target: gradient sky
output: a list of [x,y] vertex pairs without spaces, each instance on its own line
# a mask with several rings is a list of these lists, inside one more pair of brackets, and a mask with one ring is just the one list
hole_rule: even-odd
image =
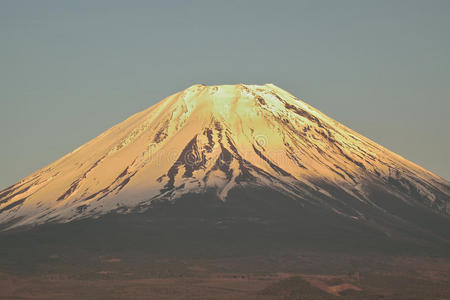
[[261,84],[272,82],[353,129],[393,151],[449,180],[450,176],[450,1],[380,0],[279,1],[44,1],[0,0],[0,189],[45,166],[133,114],[150,106],[165,97],[196,83],[211,85],[238,83]]

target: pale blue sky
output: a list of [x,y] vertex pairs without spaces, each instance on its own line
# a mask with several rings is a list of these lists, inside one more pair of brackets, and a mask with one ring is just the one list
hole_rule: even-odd
[[0,159],[0,190],[62,156],[117,123],[171,94],[196,83],[210,84],[253,83],[260,84],[271,82],[289,91],[323,112],[397,153],[450,180],[450,1],[443,0],[349,1],[211,1],[46,1],[0,0]]

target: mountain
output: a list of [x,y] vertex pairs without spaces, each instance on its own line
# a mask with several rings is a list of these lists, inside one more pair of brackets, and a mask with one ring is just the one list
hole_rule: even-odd
[[44,224],[56,224],[100,219],[112,216],[141,215],[164,204],[174,205],[184,199],[180,212],[186,213],[195,209],[199,218],[203,214],[195,205],[213,205],[213,209],[205,211],[209,216],[224,207],[227,211],[221,217],[260,216],[263,207],[265,217],[301,219],[304,226],[321,223],[320,228],[335,226],[336,220],[349,224],[346,228],[367,228],[388,237],[403,236],[413,239],[427,237],[448,243],[450,239],[450,183],[419,166],[390,151],[339,123],[273,84],[259,85],[237,85],[216,86],[194,85],[165,99],[108,130],[67,155],[0,192],[0,225],[3,230],[24,229]]

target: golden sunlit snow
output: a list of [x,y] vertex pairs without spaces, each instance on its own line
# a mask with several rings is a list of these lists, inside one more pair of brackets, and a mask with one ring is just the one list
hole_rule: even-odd
[[411,184],[430,206],[445,211],[447,203],[435,203],[437,189],[449,197],[448,182],[380,146],[321,113],[292,95],[272,84],[260,85],[238,85],[216,86],[194,85],[165,99],[108,130],[71,153],[0,193],[0,223],[15,221],[14,226],[43,223],[50,220],[64,222],[89,216],[97,216],[116,209],[126,210],[141,205],[147,205],[154,199],[162,198],[175,199],[184,193],[201,192],[211,188],[225,201],[229,190],[238,185],[252,184],[274,188],[288,195],[297,196],[308,199],[308,192],[299,188],[300,183],[329,197],[334,197],[329,192],[316,185],[317,180],[337,185],[361,201],[369,203],[365,188],[366,182],[382,185],[389,180],[399,180],[407,185]]

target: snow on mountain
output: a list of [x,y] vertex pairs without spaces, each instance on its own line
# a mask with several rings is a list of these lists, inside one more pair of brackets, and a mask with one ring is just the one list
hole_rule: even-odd
[[[366,219],[365,212],[358,207],[368,206],[385,211],[375,200],[372,191],[377,188],[412,206],[423,207],[444,216],[450,214],[450,183],[364,137],[325,115],[287,92],[270,83],[262,86],[241,84],[217,86],[194,85],[165,99],[108,130],[64,157],[0,192],[0,223],[9,228],[53,222],[67,222],[83,218],[99,216],[114,211],[123,213],[145,209],[156,199],[174,200],[186,193],[201,193],[212,190],[225,202],[230,190],[236,187],[256,186],[270,188],[301,202],[307,202],[350,218]],[[347,203],[341,193],[360,202],[357,206]]]

